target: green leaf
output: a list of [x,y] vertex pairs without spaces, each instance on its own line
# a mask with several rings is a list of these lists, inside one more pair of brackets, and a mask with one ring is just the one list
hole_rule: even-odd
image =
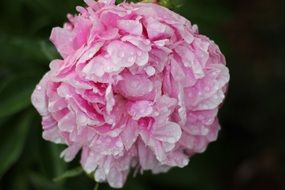
[[40,41],[40,43],[41,49],[43,53],[49,61],[51,61],[57,58],[59,58],[59,55],[54,47],[49,43],[45,41]]
[[22,152],[29,127],[31,123],[33,115],[33,112],[28,111],[23,114],[17,121],[17,125],[13,126],[13,121],[11,121],[12,125],[3,127],[1,128],[0,145],[0,153],[1,157],[0,170],[0,178],[19,158]]
[[68,178],[70,178],[78,176],[83,173],[83,171],[82,167],[78,167],[67,171],[61,175],[53,179],[56,183],[57,182],[64,180]]
[[52,165],[54,166],[50,169],[53,169],[53,176],[61,176],[59,175],[65,172],[67,168],[67,164],[64,160],[60,158],[60,154],[64,149],[66,147],[63,147],[58,144],[51,144],[49,143],[48,145],[49,149],[49,153],[52,160]]
[[9,115],[13,114],[29,106],[31,101],[30,100],[31,94],[35,86],[38,81],[37,77],[31,76],[20,76],[7,80],[7,81],[2,89],[1,88],[0,95],[0,117],[5,117]]
[[53,190],[58,189],[62,189],[60,185],[47,178],[47,177],[40,174],[41,173],[32,172],[32,170],[29,174],[29,179],[30,181],[36,189],[48,189]]

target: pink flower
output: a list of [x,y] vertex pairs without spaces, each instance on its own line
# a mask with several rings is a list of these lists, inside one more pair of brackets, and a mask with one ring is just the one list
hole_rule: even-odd
[[61,55],[63,60],[55,60],[50,63],[50,70],[42,79],[32,95],[32,102],[42,117],[43,133],[43,138],[56,143],[62,143],[68,146],[61,155],[67,161],[71,161],[81,149],[81,164],[85,171],[89,173],[94,172],[95,180],[99,182],[107,181],[112,187],[118,188],[122,187],[130,170],[134,168],[140,171],[151,170],[155,173],[163,172],[172,167],[185,167],[188,163],[191,155],[205,151],[208,143],[216,139],[219,128],[217,117],[218,109],[224,98],[229,76],[224,57],[215,43],[199,33],[196,25],[192,25],[188,20],[161,6],[149,3],[123,3],[115,6],[114,0],[101,0],[97,2],[90,0],[85,0],[88,7],[77,7],[79,14],[74,16],[68,15],[69,21],[63,28],[57,27],[53,29],[50,38]]

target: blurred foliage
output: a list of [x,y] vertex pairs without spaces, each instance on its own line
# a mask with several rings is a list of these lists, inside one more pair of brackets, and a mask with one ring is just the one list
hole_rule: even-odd
[[[198,24],[201,33],[208,35],[217,42],[226,56],[231,73],[231,80],[228,96],[220,115],[222,127],[219,140],[211,144],[205,153],[193,157],[189,166],[183,169],[176,168],[165,174],[153,175],[147,172],[134,178],[130,176],[126,185],[123,190],[221,190],[258,190],[272,189],[277,190],[284,190],[285,169],[284,112],[285,100],[284,29],[284,1],[258,0],[247,1],[243,0],[230,1],[224,0],[166,0],[172,4],[172,9],[191,20],[193,24]],[[45,141],[41,138],[40,117],[32,107],[30,101],[31,92],[44,73],[48,70],[48,65],[51,60],[59,56],[49,41],[49,34],[52,27],[62,25],[68,12],[75,13],[75,5],[83,5],[83,0],[0,0],[0,190],[52,190],[93,189],[96,183],[78,169],[78,159],[68,164],[58,157],[64,147]],[[111,189],[105,184],[101,184],[99,190],[105,190]]]

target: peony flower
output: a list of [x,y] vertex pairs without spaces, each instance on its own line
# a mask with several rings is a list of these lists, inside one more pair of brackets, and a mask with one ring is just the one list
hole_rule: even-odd
[[42,117],[43,133],[43,138],[52,142],[66,144],[67,148],[60,155],[67,161],[71,161],[80,151],[81,157],[81,165],[88,174],[93,172],[96,182],[108,182],[113,188],[119,188],[123,186],[131,169],[141,171],[150,170],[154,173],[164,172],[173,167],[183,167],[187,165],[191,156],[204,151],[209,143],[215,140],[220,127],[217,118],[218,109],[224,98],[229,76],[229,72],[225,64],[225,59],[216,44],[204,35],[199,34],[197,27],[181,16],[159,5],[150,3],[122,3],[116,6],[114,0],[85,0],[87,7],[77,7],[78,15],[68,15],[69,20],[63,28],[57,27],[52,30],[50,38],[63,58],[50,62],[50,69],[37,86],[32,96],[32,102],[35,107]]

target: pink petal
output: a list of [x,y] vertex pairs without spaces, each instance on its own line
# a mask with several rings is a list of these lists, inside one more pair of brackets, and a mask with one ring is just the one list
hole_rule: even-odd
[[112,110],[114,105],[115,105],[115,101],[114,96],[112,91],[112,87],[113,86],[109,85],[106,90],[105,98],[106,100],[106,110],[109,115]]
[[76,35],[72,32],[62,28],[56,27],[57,28],[53,28],[52,31],[50,38],[50,39],[56,47],[59,52],[63,58],[64,58],[73,53],[74,51],[73,44],[73,40],[75,36]]
[[131,20],[119,20],[118,23],[118,28],[125,32],[129,33],[130,34],[137,35],[141,35],[142,33],[142,26],[140,22],[139,21]]
[[143,117],[146,117],[150,115],[153,111],[153,106],[152,108],[153,103],[149,101],[137,101],[133,103],[131,103],[129,104],[129,108],[128,113],[132,116],[134,120],[137,120]]
[[176,143],[180,138],[182,133],[180,126],[173,122],[166,122],[168,123],[164,126],[159,127],[159,126],[154,127],[152,131],[153,136],[158,140],[164,142],[172,143]]

